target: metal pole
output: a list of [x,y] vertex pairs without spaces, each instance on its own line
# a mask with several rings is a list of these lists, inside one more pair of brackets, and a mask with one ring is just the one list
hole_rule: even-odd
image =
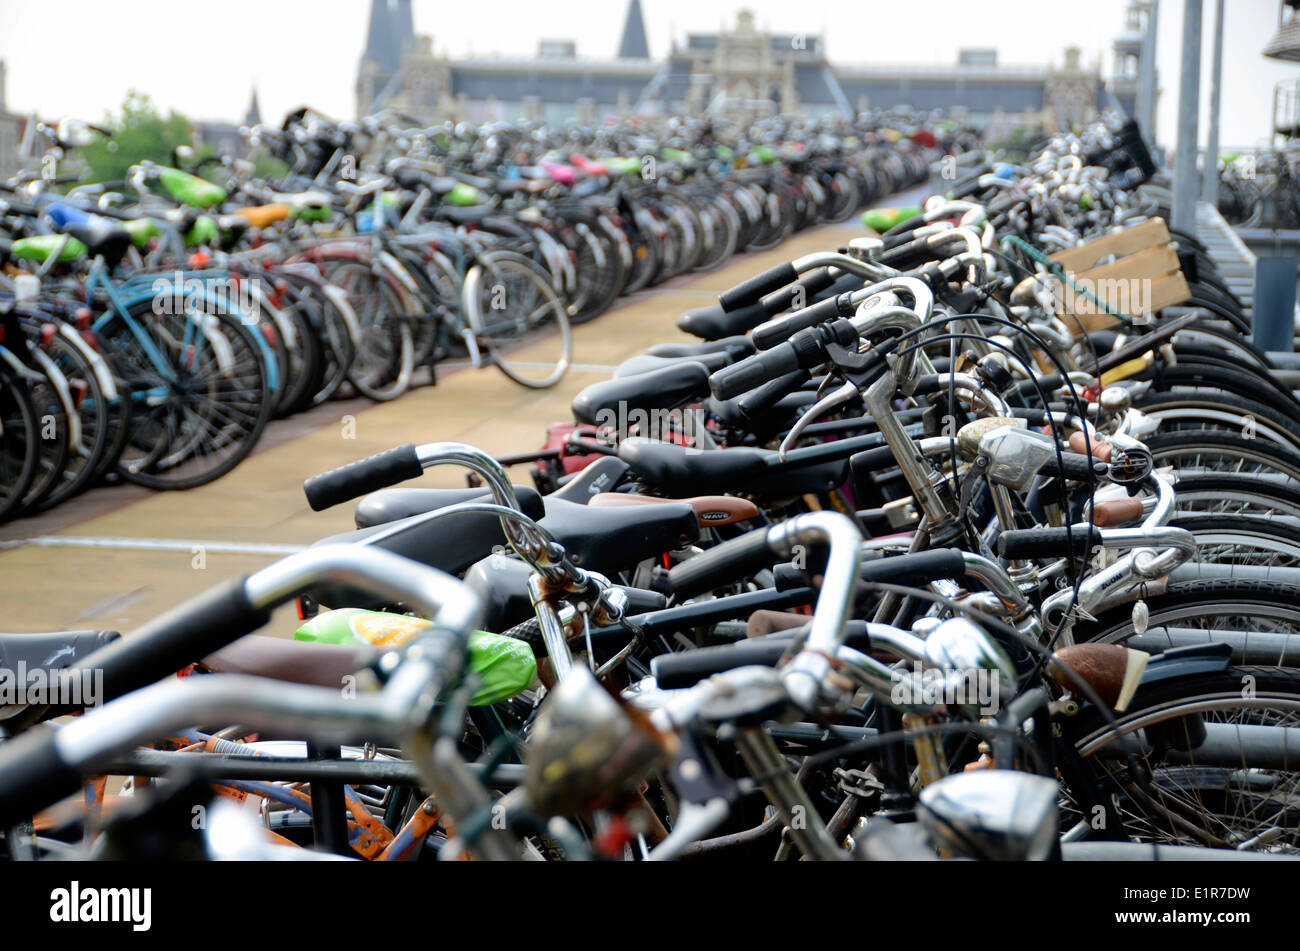
[[1200,192],[1197,163],[1198,159],[1200,68],[1203,0],[1184,0],[1184,13],[1180,86],[1178,132],[1174,168],[1174,198],[1172,227],[1193,235],[1196,230],[1196,206]]
[[1157,71],[1156,67],[1159,0],[1150,0],[1147,4],[1148,14],[1139,67],[1139,85],[1135,116],[1149,145],[1154,148],[1156,144]]
[[1216,0],[1214,36],[1214,47],[1210,93],[1208,142],[1205,158],[1202,199],[1217,207],[1219,186],[1218,164],[1220,145],[1220,113],[1225,0]]

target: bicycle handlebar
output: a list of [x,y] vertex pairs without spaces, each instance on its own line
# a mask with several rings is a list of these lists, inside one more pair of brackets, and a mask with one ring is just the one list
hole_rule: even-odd
[[314,476],[304,481],[303,489],[312,511],[320,511],[361,496],[420,476],[424,469],[414,444],[408,443]]
[[718,300],[724,311],[730,312],[758,302],[761,298],[779,291],[788,285],[798,280],[799,274],[792,262],[785,262],[745,280],[719,295]]
[[826,361],[826,346],[832,342],[845,346],[856,346],[858,335],[853,325],[847,320],[838,320],[832,323],[810,327],[793,335],[788,342],[760,352],[719,370],[710,376],[710,387],[714,397],[720,400],[728,400],[800,370],[809,370]]

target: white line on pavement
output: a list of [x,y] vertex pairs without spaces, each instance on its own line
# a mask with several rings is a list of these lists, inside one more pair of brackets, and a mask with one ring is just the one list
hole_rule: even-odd
[[292,554],[303,550],[304,546],[265,544],[261,543],[144,538],[62,536],[37,536],[31,538],[0,542],[0,549],[26,546],[149,550],[194,552],[197,548],[210,553],[254,554],[278,556]]

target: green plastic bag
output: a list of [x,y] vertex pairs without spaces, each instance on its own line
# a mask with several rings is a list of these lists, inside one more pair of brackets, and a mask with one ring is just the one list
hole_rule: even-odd
[[471,207],[480,203],[483,199],[483,193],[478,189],[465,183],[457,182],[446,196],[448,204],[459,207]]
[[[344,608],[325,612],[305,622],[294,634],[294,639],[335,644],[359,644],[390,648],[403,646],[432,628],[431,622],[411,616],[352,608]],[[529,645],[522,641],[501,635],[478,631],[471,634],[469,641],[469,670],[479,675],[480,685],[470,702],[475,706],[485,706],[508,699],[528,688],[536,678],[536,660]]]
[[608,170],[617,174],[622,174],[626,175],[639,173],[641,166],[641,159],[634,157],[613,157],[602,160]]
[[210,216],[202,215],[197,218],[193,226],[185,236],[185,244],[191,247],[199,245],[212,244],[218,239],[220,232],[216,220]]
[[[65,239],[65,235],[57,234],[31,236],[13,241],[11,248],[12,255],[20,260],[45,261]],[[79,259],[87,253],[87,247],[75,237],[68,237],[59,254],[59,261],[69,261]]]
[[170,196],[176,201],[196,207],[205,209],[224,202],[227,196],[226,191],[218,185],[181,170],[167,167],[158,167],[158,178]]
[[923,210],[920,206],[907,206],[899,208],[883,208],[871,209],[865,212],[862,217],[862,222],[865,226],[883,234],[891,228],[900,223],[922,214]]

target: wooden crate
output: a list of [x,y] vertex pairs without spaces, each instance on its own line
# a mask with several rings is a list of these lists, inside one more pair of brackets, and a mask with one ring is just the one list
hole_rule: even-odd
[[[1120,232],[1100,236],[1080,246],[1051,255],[1051,260],[1061,265],[1072,280],[1116,310],[1131,318],[1146,318],[1166,307],[1175,306],[1189,299],[1190,293],[1164,219],[1154,218]],[[1091,299],[1067,286],[1057,293],[1057,312],[1076,334],[1106,330],[1122,323]],[[1109,258],[1115,258],[1104,264],[1098,263]]]

